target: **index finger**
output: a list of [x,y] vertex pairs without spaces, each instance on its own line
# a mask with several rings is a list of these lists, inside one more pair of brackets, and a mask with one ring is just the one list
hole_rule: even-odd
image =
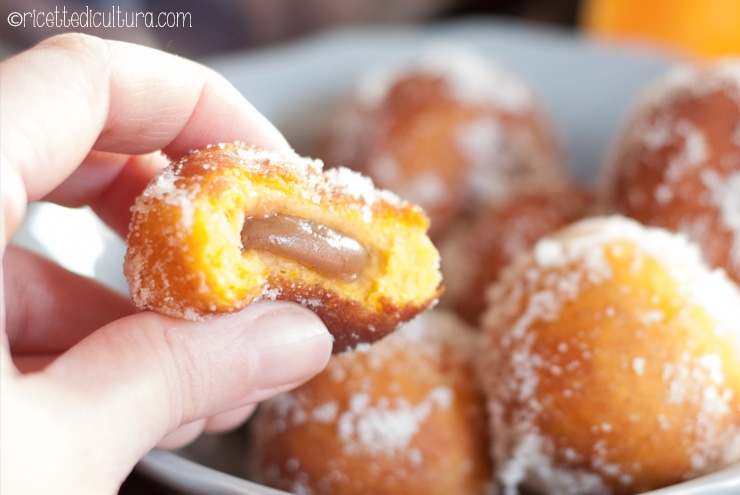
[[[2,170],[4,194],[7,185],[22,184],[27,200],[39,199],[50,192],[75,170],[91,149],[127,154],[138,154],[161,150],[175,158],[208,144],[239,140],[267,148],[289,150],[289,146],[280,133],[223,78],[211,70],[194,62],[145,47],[76,34],[57,36],[3,63],[0,79],[0,133]],[[16,228],[26,205],[4,204],[3,210],[6,240]],[[7,197],[15,204],[23,200],[16,190]],[[103,192],[110,183],[95,184]]]

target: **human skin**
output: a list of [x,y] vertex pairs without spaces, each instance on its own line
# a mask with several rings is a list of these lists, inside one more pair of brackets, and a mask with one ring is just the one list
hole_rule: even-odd
[[3,62],[0,71],[0,180],[2,207],[0,240],[3,251],[2,343],[0,356],[0,493],[115,493],[136,463],[152,447],[181,447],[204,431],[225,431],[243,422],[259,401],[306,381],[327,364],[333,341],[320,320],[311,312],[293,303],[259,302],[239,312],[192,323],[151,312],[135,313],[128,299],[86,278],[71,273],[45,259],[8,243],[23,219],[28,202],[44,199],[66,206],[89,205],[100,218],[122,237],[127,231],[132,203],[161,166],[207,144],[238,140],[270,149],[285,151],[291,149],[280,133],[221,76],[191,61],[148,48],[81,35],[61,35]]

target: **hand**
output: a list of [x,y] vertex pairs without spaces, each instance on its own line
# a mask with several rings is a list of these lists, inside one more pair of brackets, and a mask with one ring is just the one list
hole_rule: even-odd
[[126,235],[131,206],[157,169],[169,161],[158,150],[173,160],[209,143],[238,140],[268,148],[290,149],[282,136],[222,78],[198,64],[147,48],[78,35],[62,35],[4,62],[0,74],[0,152],[4,301],[2,348],[0,352],[0,491],[4,493],[115,493],[136,462],[153,446],[181,446],[204,431],[224,431],[245,420],[257,402],[303,382],[323,368],[331,352],[331,338],[314,313],[291,303],[266,302],[255,304],[240,312],[199,322],[184,321],[150,312],[134,313],[128,299],[8,243],[23,218],[28,201],[44,199],[68,206],[88,205],[120,235]]

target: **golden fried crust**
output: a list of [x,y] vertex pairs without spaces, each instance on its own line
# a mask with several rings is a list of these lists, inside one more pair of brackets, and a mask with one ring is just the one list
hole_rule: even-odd
[[252,453],[250,470],[254,481],[296,493],[358,495],[378,494],[483,495],[491,478],[491,472],[484,402],[473,364],[478,335],[443,313],[430,311],[382,341],[364,350],[332,357],[324,371],[302,386],[263,403],[250,425]]
[[729,59],[713,65],[678,67],[650,85],[635,106],[632,117],[616,141],[610,164],[609,194],[615,211],[644,223],[683,232],[700,245],[708,261],[714,266],[723,267],[736,282],[740,282],[740,227],[737,216],[740,193],[740,137],[738,124],[740,117],[740,59]]
[[[477,325],[486,305],[485,296],[486,288],[498,279],[500,273],[515,257],[531,247],[541,238],[587,215],[593,207],[594,195],[590,190],[575,184],[548,184],[536,186],[530,185],[500,202],[481,209],[469,225],[460,232],[465,255],[459,255],[457,260],[447,267],[443,264],[443,273],[449,273],[449,278],[463,276],[468,280],[457,284],[465,289],[454,296],[453,309],[470,324]],[[463,269],[461,263],[466,265]]]
[[[359,97],[346,102],[335,118],[334,124],[321,141],[317,153],[329,163],[346,166],[369,176],[381,187],[390,189],[422,206],[432,220],[431,236],[437,240],[459,220],[518,182],[562,180],[564,165],[559,142],[540,104],[532,93],[519,105],[507,107],[454,94],[455,85],[448,75],[431,74],[417,68],[396,75],[382,100],[369,104]],[[529,95],[529,89],[521,82],[512,77],[510,82]],[[485,93],[496,93],[497,87],[491,86]]]
[[[426,234],[430,222],[421,209],[385,191],[375,189],[370,180],[346,169],[322,170],[322,163],[292,155],[281,155],[235,143],[218,145],[201,150],[162,170],[137,201],[128,238],[124,269],[136,307],[195,320],[213,314],[235,311],[261,298],[295,301],[317,312],[335,337],[335,352],[346,350],[361,342],[371,342],[393,331],[398,325],[435,303],[441,292],[438,253]],[[265,249],[243,249],[241,234],[246,218],[281,214],[320,224],[362,245],[367,253],[367,262],[354,280],[345,280]]]
[[651,490],[703,475],[740,460],[740,332],[737,325],[738,289],[720,270],[712,271],[704,263],[697,248],[681,236],[616,216],[582,220],[539,241],[531,251],[515,259],[489,293],[489,308],[484,317],[481,368],[494,434],[493,449],[500,482],[511,487],[521,483],[536,491],[546,488],[551,493],[627,495]]

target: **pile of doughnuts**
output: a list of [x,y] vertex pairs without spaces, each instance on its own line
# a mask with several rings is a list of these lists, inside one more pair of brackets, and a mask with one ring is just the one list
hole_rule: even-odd
[[493,203],[507,196],[510,185],[533,182],[564,182],[566,169],[563,149],[553,125],[534,89],[504,67],[489,62],[468,51],[447,47],[434,47],[409,64],[381,68],[367,74],[340,109],[316,153],[329,164],[346,166],[372,177],[378,185],[392,190],[425,209],[432,221],[431,234],[434,239],[441,239],[448,229],[484,205]]
[[645,89],[605,159],[601,213],[611,215],[580,220],[543,238],[505,267],[487,295],[480,368],[488,403],[497,483],[510,490],[523,486],[541,494],[634,494],[662,487],[709,473],[740,460],[740,290],[737,285],[740,256],[740,59],[685,66],[670,71]]
[[[442,50],[422,56],[417,62],[371,72],[341,106],[314,152],[330,166],[351,168],[392,192],[370,189],[354,197],[329,179],[292,179],[294,170],[276,181],[301,190],[297,204],[282,199],[284,185],[261,187],[275,164],[287,161],[270,156],[232,172],[241,189],[209,204],[237,212],[204,255],[178,250],[191,240],[180,227],[166,231],[178,215],[202,208],[181,190],[197,175],[198,191],[234,189],[225,178],[209,176],[214,157],[179,164],[136,206],[127,271],[137,305],[187,317],[234,309],[277,292],[311,307],[335,329],[339,350],[325,371],[301,387],[263,403],[251,424],[250,476],[265,484],[300,494],[447,493],[482,495],[495,487],[510,495],[523,491],[540,495],[630,495],[678,483],[740,461],[740,58],[676,67],[645,88],[606,155],[599,183],[585,184],[571,180],[557,129],[533,89],[505,68],[468,52]],[[278,228],[262,220],[276,213],[312,222],[345,240],[347,251],[325,251],[344,261],[328,265],[280,251],[248,238],[249,217],[259,218],[258,231]],[[227,244],[236,279],[256,277],[262,281],[248,297],[231,295],[241,285],[218,270],[206,278],[190,275]],[[254,208],[252,190],[278,207]],[[171,269],[177,257],[178,270],[143,283],[144,278]],[[440,252],[446,292],[440,290]],[[233,154],[258,153],[226,146]],[[151,256],[165,247],[175,254]],[[354,310],[333,303],[352,301]],[[359,211],[344,202],[361,201]],[[176,195],[162,194],[175,183]]]

